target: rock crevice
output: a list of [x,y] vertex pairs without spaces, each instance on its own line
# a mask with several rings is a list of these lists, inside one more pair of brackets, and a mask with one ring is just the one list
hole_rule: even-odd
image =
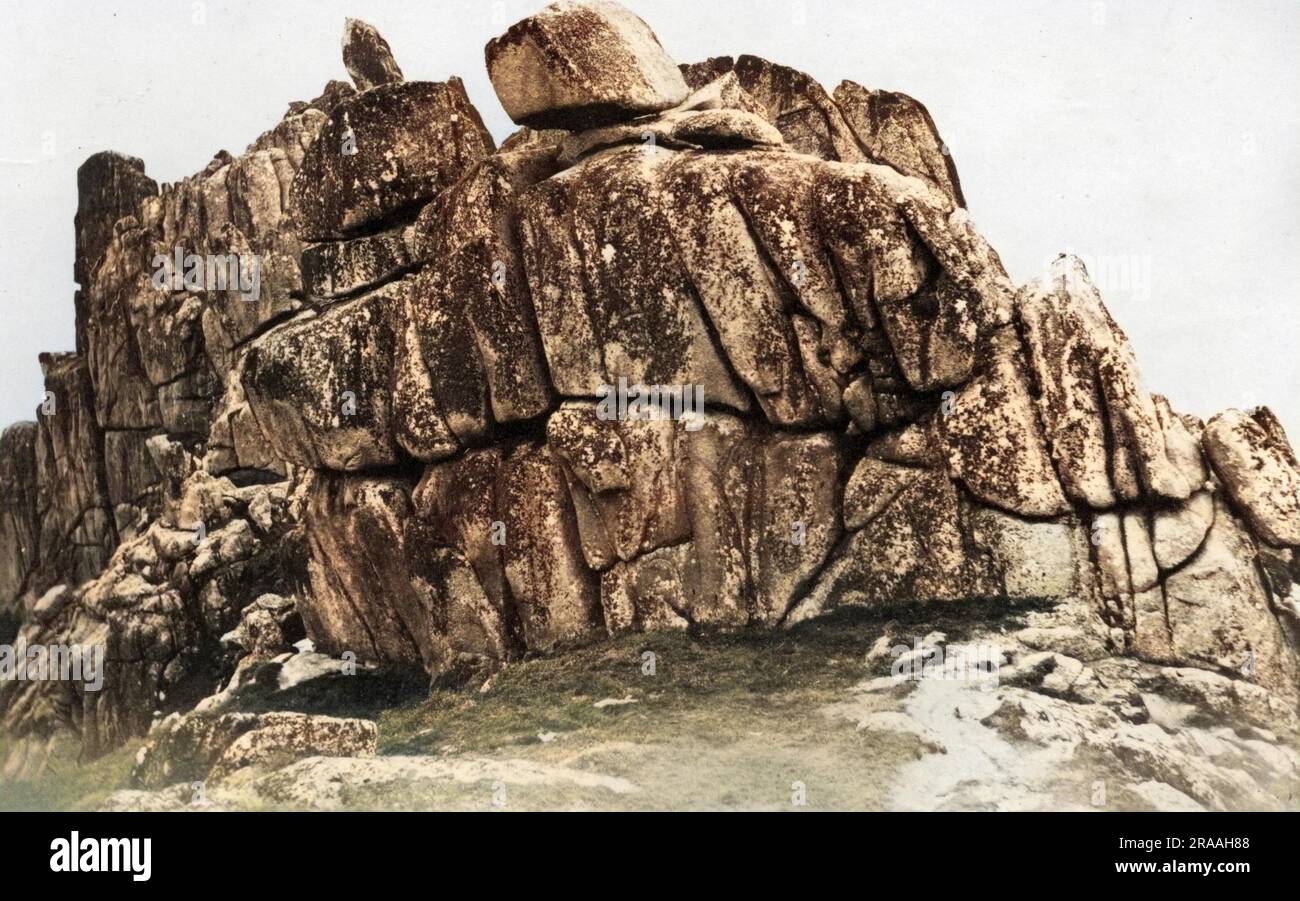
[[[497,97],[522,129],[497,149],[460,82],[408,82],[373,27],[348,20],[343,59],[357,89],[333,81],[317,101],[298,104],[239,158],[222,152],[198,175],[160,188],[137,159],[98,153],[79,170],[76,227],[77,353],[42,356],[48,394],[39,416],[0,435],[0,612],[28,641],[98,641],[109,647],[109,685],[100,695],[53,683],[0,686],[0,725],[18,737],[73,731],[98,752],[226,684],[235,666],[222,639],[263,594],[288,595],[318,652],[437,677],[643,629],[788,627],[840,607],[1051,599],[1085,608],[1091,641],[1153,662],[1232,674],[1296,704],[1300,466],[1276,418],[1265,408],[1196,421],[1142,387],[1132,349],[1078,260],[1063,255],[1043,278],[1017,289],[969,218],[954,162],[923,104],[846,81],[830,95],[809,76],[749,55],[677,67],[644,23],[612,2],[564,2],[520,22],[486,48]],[[191,286],[156,278],[158,260],[176,253],[256,261],[258,283]],[[656,388],[656,403],[624,408],[618,388]]]

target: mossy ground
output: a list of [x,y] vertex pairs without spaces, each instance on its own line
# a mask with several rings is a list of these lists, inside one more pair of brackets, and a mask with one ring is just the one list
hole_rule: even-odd
[[[980,604],[935,604],[885,615],[850,609],[788,630],[750,630],[727,633],[661,632],[623,636],[600,644],[519,662],[495,674],[488,682],[410,694],[377,712],[380,756],[421,757],[455,769],[455,778],[350,782],[342,791],[343,807],[370,809],[855,809],[883,808],[891,788],[889,774],[923,753],[913,735],[859,732],[853,720],[830,712],[858,682],[889,672],[889,658],[866,663],[868,651],[883,635],[908,636],[939,629],[955,641],[976,627],[986,631],[1000,619],[1015,629],[1019,612]],[[15,809],[88,807],[127,783],[137,743],[84,766],[61,766],[38,783],[5,790],[0,806]],[[297,805],[233,792],[227,798],[235,806],[262,809]],[[609,782],[632,788],[612,791]],[[797,804],[801,784],[806,805]]]
[[[626,795],[575,787],[563,781],[510,788],[509,809],[648,809],[791,808],[800,782],[810,809],[870,809],[883,806],[891,787],[883,776],[922,753],[913,736],[859,733],[852,721],[827,712],[862,680],[889,672],[889,658],[867,665],[866,654],[882,635],[908,635],[940,629],[956,640],[977,624],[987,629],[991,618],[1016,619],[1007,610],[933,605],[892,618],[853,609],[790,629],[717,634],[666,632],[624,636],[606,643],[503,669],[482,692],[476,687],[438,692],[419,702],[386,711],[379,719],[381,754],[474,756],[534,762],[621,778],[638,787]],[[443,785],[425,797],[404,799],[397,804],[476,809],[491,803],[486,785]],[[395,799],[360,792],[351,801],[361,806],[392,806]],[[654,674],[646,673],[646,653],[654,654]],[[594,706],[605,699],[635,703]]]
[[[476,686],[434,692],[429,698],[385,711],[379,718],[381,753],[430,753],[446,746],[484,750],[534,742],[538,732],[569,732],[589,729],[606,736],[635,740],[663,739],[664,721],[687,713],[715,717],[723,730],[730,719],[746,715],[798,717],[823,696],[847,688],[867,676],[889,673],[888,662],[877,672],[867,672],[861,661],[880,636],[945,631],[950,640],[960,640],[975,626],[990,629],[989,617],[1006,619],[1013,628],[1018,622],[1016,612],[994,605],[930,605],[889,618],[852,607],[794,628],[694,634],[674,631],[627,635],[606,642],[512,665],[495,675],[484,692]],[[592,703],[608,698],[638,698],[638,704],[595,708]],[[654,654],[654,675],[644,673],[645,653]]]
[[[114,791],[127,785],[136,754],[144,740],[137,740],[90,762],[82,762],[70,753],[53,756],[46,771],[39,779],[29,782],[0,782],[0,811],[71,810],[92,809]],[[4,758],[8,749],[0,740],[0,759]]]

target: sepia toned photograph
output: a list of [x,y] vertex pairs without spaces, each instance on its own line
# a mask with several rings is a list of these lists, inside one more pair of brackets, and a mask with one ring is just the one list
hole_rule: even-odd
[[1300,68],[1300,4],[1290,0],[499,0],[51,0],[5,4],[0,188],[0,820],[21,836],[13,872],[59,885],[192,885],[199,847],[239,840],[339,866],[268,873],[266,886],[342,890],[363,859],[438,838],[441,859],[498,868],[500,849],[593,845],[614,834],[683,851],[727,830],[744,843],[793,845],[824,833],[901,863],[965,832],[973,862],[1017,846],[1028,878],[1130,880],[1145,873],[1207,877],[1216,887],[1283,872],[1300,799],[1300,465],[1290,435],[1300,435],[1300,108],[1290,96]]

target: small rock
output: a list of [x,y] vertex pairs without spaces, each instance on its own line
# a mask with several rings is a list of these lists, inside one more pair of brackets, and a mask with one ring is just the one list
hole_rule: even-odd
[[593,703],[593,707],[597,709],[604,709],[610,707],[621,706],[638,703],[638,700],[629,696],[622,699],[606,698]]
[[61,584],[51,588],[42,595],[32,609],[32,616],[37,622],[47,623],[54,619],[64,608],[72,596],[71,589],[66,585]]
[[363,91],[379,86],[403,81],[403,75],[394,58],[387,42],[374,27],[360,20],[349,18],[346,21],[342,47],[344,64],[358,90]]
[[1172,732],[1185,726],[1197,714],[1197,709],[1194,705],[1172,701],[1159,695],[1148,693],[1141,693],[1140,697],[1151,721]]
[[250,525],[246,520],[238,519],[233,521],[222,530],[217,554],[223,563],[230,564],[246,560],[256,552],[258,543]]

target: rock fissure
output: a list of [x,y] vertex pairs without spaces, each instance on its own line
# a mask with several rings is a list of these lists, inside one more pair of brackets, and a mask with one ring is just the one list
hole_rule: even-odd
[[[227,636],[274,635],[295,616],[318,653],[439,680],[486,674],[524,658],[650,629],[790,628],[841,608],[1048,600],[1077,616],[1078,641],[1119,654],[1233,676],[1294,709],[1300,690],[1292,614],[1300,533],[1300,467],[1280,425],[1266,408],[1197,421],[1142,389],[1131,348],[1077,259],[1062,256],[1045,277],[1014,291],[997,255],[971,225],[953,161],[925,107],[905,95],[842,83],[833,97],[806,75],[749,55],[677,67],[642,21],[615,4],[561,2],[519,23],[486,50],[491,83],[520,130],[497,148],[460,82],[407,81],[377,30],[349,19],[343,57],[356,89],[335,82],[312,104],[297,104],[239,158],[223,153],[196,176],[158,189],[138,159],[97,153],[78,170],[76,353],[41,356],[54,407],[0,436],[0,609],[30,641],[103,640],[111,650],[110,688],[99,698],[34,683],[0,685],[0,729],[20,740],[74,732],[97,754],[147,730],[155,709],[237,683],[265,658],[229,650]],[[216,290],[193,296],[152,289],[150,259],[174,247],[261,257],[259,299]],[[622,376],[631,384],[703,385],[704,402],[695,419],[601,418],[596,399]],[[666,138],[647,152],[641,131]]]

